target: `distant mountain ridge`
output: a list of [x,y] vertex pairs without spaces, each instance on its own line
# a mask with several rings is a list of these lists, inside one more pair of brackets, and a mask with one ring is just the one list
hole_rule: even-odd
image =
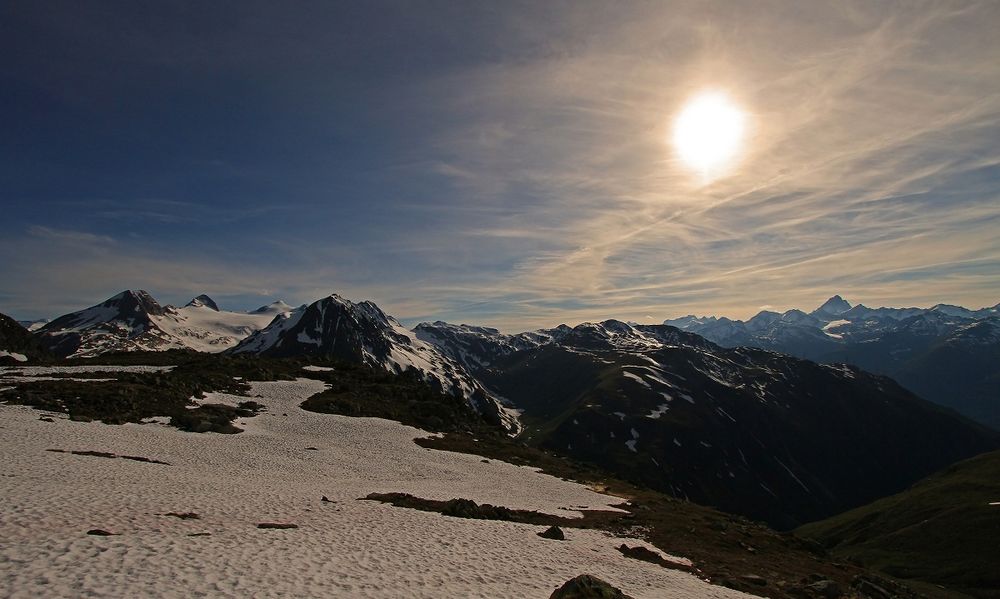
[[782,313],[763,311],[745,322],[722,317],[689,315],[664,321],[668,325],[698,334],[724,347],[748,346],[777,351],[824,363],[850,363],[872,372],[889,375],[920,396],[953,409],[984,424],[1000,429],[1000,304],[976,310],[940,303],[930,308],[870,308],[861,304],[853,305],[836,294],[810,313],[792,309]]
[[197,351],[218,352],[233,347],[252,333],[270,323],[277,313],[266,306],[252,313],[222,311],[208,295],[200,295],[181,308],[160,305],[148,292],[141,290],[126,290],[95,306],[62,316],[33,331],[41,344],[56,355],[63,357],[91,357],[110,352],[137,351],[159,351],[171,349],[192,349]]

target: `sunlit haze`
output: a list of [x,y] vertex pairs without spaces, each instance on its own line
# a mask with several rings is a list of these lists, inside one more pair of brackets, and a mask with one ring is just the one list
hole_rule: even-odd
[[673,133],[673,143],[682,161],[688,166],[693,169],[706,181],[721,175],[726,167],[731,165],[737,154],[744,139],[745,116],[742,110],[735,105],[723,94],[718,92],[701,93],[689,101],[677,117]]

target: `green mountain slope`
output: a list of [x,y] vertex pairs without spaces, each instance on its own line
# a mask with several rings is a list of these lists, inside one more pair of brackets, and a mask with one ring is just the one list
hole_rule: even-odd
[[816,540],[837,555],[852,559],[896,577],[941,585],[980,598],[1000,599],[1000,451],[994,451],[958,463],[917,483],[908,490],[825,520],[805,525],[795,533]]

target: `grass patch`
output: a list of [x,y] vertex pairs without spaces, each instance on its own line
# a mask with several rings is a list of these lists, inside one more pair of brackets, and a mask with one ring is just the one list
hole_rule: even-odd
[[834,554],[852,559],[902,579],[909,579],[952,588],[971,596],[986,599],[1000,599],[1000,551],[997,544],[1000,537],[1000,505],[990,506],[991,502],[1000,501],[1000,451],[987,453],[959,463],[918,483],[908,490],[825,520],[803,526],[796,532],[821,543]]

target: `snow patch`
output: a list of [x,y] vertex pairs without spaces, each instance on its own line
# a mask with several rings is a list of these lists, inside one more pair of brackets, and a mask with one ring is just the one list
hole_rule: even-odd
[[27,362],[28,359],[26,355],[18,353],[5,350],[0,350],[0,358],[5,357],[9,357],[13,358],[16,362]]
[[[432,499],[468,498],[478,502],[574,517],[579,513],[561,506],[608,510],[621,499],[596,493],[586,487],[497,460],[482,463],[479,456],[423,449],[412,440],[428,433],[390,421],[311,413],[298,408],[304,399],[328,387],[320,381],[303,379],[252,384],[251,394],[268,412],[247,420],[241,435],[188,434],[167,426],[132,424],[118,426],[68,421],[38,422],[38,411],[22,406],[0,405],[0,417],[6,425],[0,448],[9,478],[4,478],[5,513],[0,522],[0,571],[12,599],[32,599],[41,596],[247,596],[262,589],[275,596],[430,597],[545,597],[557,586],[584,571],[604,579],[638,599],[747,598],[745,594],[706,583],[688,574],[624,557],[615,548],[624,542],[653,548],[640,540],[611,537],[602,531],[572,529],[571,542],[556,543],[537,537],[535,526],[507,522],[459,519],[356,499],[373,492],[400,491]],[[47,452],[48,448],[95,450],[164,460],[166,465]],[[257,522],[295,522],[297,530],[258,531]],[[103,539],[84,535],[88,528],[103,528],[122,535]],[[181,520],[158,515],[168,512],[196,511],[201,519]]]
[[659,405],[656,409],[651,412],[645,417],[653,419],[658,419],[669,410],[669,403],[664,403]]

